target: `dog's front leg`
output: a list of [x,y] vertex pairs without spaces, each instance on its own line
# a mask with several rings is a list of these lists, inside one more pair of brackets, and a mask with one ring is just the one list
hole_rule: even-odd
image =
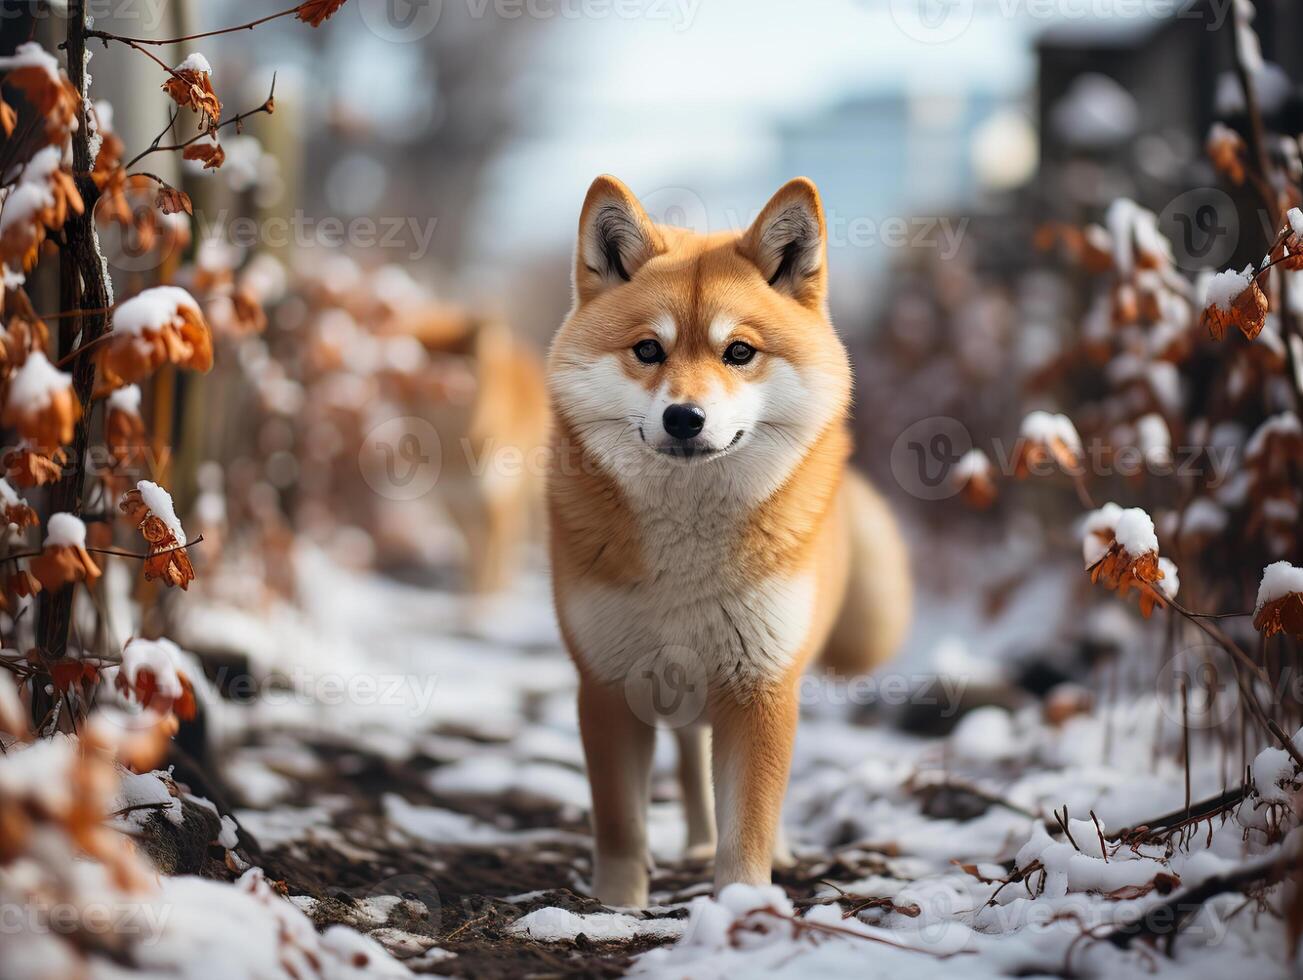
[[784,684],[740,698],[721,698],[713,714],[713,764],[719,834],[715,870],[716,891],[731,883],[768,884],[771,876],[771,866],[789,772],[799,706],[794,684]]
[[595,840],[593,889],[595,896],[606,905],[646,907],[648,900],[648,854],[646,822],[655,731],[632,712],[621,686],[603,685],[589,679],[581,679],[579,694],[579,718],[592,798],[592,823]]

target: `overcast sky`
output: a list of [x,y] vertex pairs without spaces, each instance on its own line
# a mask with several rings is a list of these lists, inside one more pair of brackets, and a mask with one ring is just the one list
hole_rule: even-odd
[[[488,229],[527,206],[538,237],[559,225],[566,228],[589,180],[598,172],[612,171],[635,187],[709,184],[762,169],[775,150],[775,123],[815,116],[843,99],[885,92],[932,93],[963,96],[976,90],[1014,95],[1028,91],[1034,77],[1033,38],[1049,26],[1064,26],[1063,10],[1050,20],[1034,16],[1017,0],[739,0],[629,0],[649,14],[635,19],[611,15],[569,19],[560,15],[533,58],[512,81],[527,112],[525,133],[493,169],[494,192],[484,201]],[[1088,6],[1064,0],[1068,25],[1091,26],[1073,13]],[[534,236],[528,233],[508,246],[529,247]],[[592,11],[606,9],[605,0],[590,0]]]
[[[596,173],[614,172],[636,189],[673,187],[741,189],[752,207],[757,176],[776,172],[779,128],[821,116],[840,101],[903,92],[925,107],[928,94],[961,100],[978,91],[1016,98],[1029,92],[1034,79],[1033,38],[1050,27],[1099,31],[1102,22],[1085,12],[1139,9],[1140,19],[1176,0],[1061,0],[1053,4],[1030,0],[416,0],[443,12],[433,30],[452,31],[466,18],[501,18],[503,28],[533,27],[534,40],[500,81],[514,90],[520,130],[483,177],[473,252],[488,267],[530,251],[567,244],[584,191]],[[429,111],[432,91],[424,77],[417,44],[392,43],[374,30],[377,12],[412,0],[355,0],[339,12],[319,39],[335,67],[326,78],[302,80],[309,93],[320,84],[383,132],[389,120],[399,130]],[[204,15],[220,21],[258,6],[248,0],[216,0]],[[286,29],[277,52],[278,62],[291,61],[304,36]],[[1105,30],[1141,29],[1140,23],[1104,19]]]

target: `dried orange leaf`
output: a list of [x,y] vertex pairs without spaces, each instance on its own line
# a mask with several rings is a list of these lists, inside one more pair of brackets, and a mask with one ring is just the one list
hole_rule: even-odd
[[86,526],[80,519],[69,513],[61,512],[51,515],[47,523],[46,535],[41,554],[30,561],[30,569],[46,591],[55,591],[73,582],[84,581],[93,584],[102,573],[85,548]]
[[204,169],[219,169],[225,160],[225,152],[215,139],[197,140],[184,148],[182,155],[184,159],[200,161]]
[[72,440],[75,425],[82,413],[81,404],[73,389],[71,376],[53,366],[42,351],[33,351],[11,380],[3,408],[0,412],[0,423],[15,428],[28,443],[48,454]]
[[156,197],[156,206],[165,214],[184,213],[188,215],[193,214],[192,202],[188,194],[170,185],[165,184],[160,187]]
[[149,481],[140,481],[137,486],[124,494],[119,507],[137,526],[148,546],[148,555],[144,563],[144,574],[147,581],[161,579],[168,585],[186,590],[196,576],[186,550],[186,537],[181,524],[176,516],[171,496],[161,487]]
[[1052,460],[1066,471],[1073,472],[1080,468],[1084,451],[1079,434],[1070,419],[1065,415],[1034,410],[1024,418],[1020,431],[1020,437],[1015,448],[1013,462],[1016,476],[1022,478],[1036,471]]
[[58,479],[62,473],[62,468],[66,463],[66,455],[62,448],[57,449],[50,453],[43,453],[37,447],[24,446],[5,454],[3,461],[6,476],[13,479],[14,483],[22,487],[32,487],[45,485]]
[[1206,151],[1215,170],[1236,186],[1243,184],[1246,176],[1244,158],[1248,148],[1238,133],[1220,122],[1215,122],[1209,132],[1206,144]]
[[313,27],[317,27],[341,8],[347,0],[307,0],[299,5],[296,15],[297,19],[308,24]]
[[96,361],[100,372],[103,392],[142,380],[166,362],[204,373],[212,367],[212,342],[209,328],[198,305],[188,292],[177,287],[163,286],[145,290],[123,303],[115,310],[109,339],[96,350]]
[[1255,607],[1254,627],[1268,637],[1283,632],[1303,639],[1303,568],[1296,567],[1285,561],[1277,561],[1266,567],[1262,578]]
[[22,93],[26,100],[45,122],[44,135],[47,143],[61,147],[70,131],[74,127],[81,100],[77,92],[55,58],[35,42],[26,42],[18,46],[12,56],[0,58],[0,72],[5,73],[4,81],[7,86]]
[[1210,280],[1207,291],[1206,304],[1200,320],[1215,340],[1222,340],[1228,327],[1237,326],[1248,340],[1256,338],[1263,328],[1269,308],[1267,297],[1259,286],[1251,265],[1240,271],[1228,270],[1217,274]]
[[211,67],[203,55],[196,53],[189,56],[177,66],[162,87],[178,106],[190,108],[204,116],[210,130],[214,129],[220,120],[221,104],[211,85]]

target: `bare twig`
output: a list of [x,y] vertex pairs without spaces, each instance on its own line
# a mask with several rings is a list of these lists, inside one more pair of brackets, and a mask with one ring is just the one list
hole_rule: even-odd
[[58,320],[91,315],[104,315],[113,311],[113,305],[99,308],[79,308],[61,311],[56,313],[36,314],[40,320]]
[[291,8],[235,26],[186,35],[181,37],[162,39],[156,39],[124,36],[98,30],[87,31],[87,36],[107,41],[111,40],[134,45],[153,45],[158,46],[180,43],[252,29],[264,23],[297,13],[302,4],[297,4]]
[[1256,864],[1232,873],[1211,877],[1197,886],[1175,893],[1158,906],[1149,907],[1138,917],[1105,937],[1115,947],[1126,949],[1135,939],[1146,936],[1156,937],[1159,923],[1167,937],[1167,950],[1169,954],[1182,925],[1210,899],[1221,894],[1253,887],[1269,886],[1279,881],[1288,873],[1303,866],[1303,854],[1288,858]]
[[1163,593],[1162,598],[1177,612],[1214,640],[1259,679],[1266,683],[1270,682],[1263,668],[1250,658],[1237,643],[1219,627],[1203,622],[1208,617],[1196,615],[1188,610],[1173,598]]
[[1089,813],[1096,830],[1103,858],[1106,864],[1109,862],[1108,850],[1102,828],[1093,808]]
[[107,330],[99,335],[87,341],[65,355],[55,362],[56,367],[64,368],[76,361],[81,354],[97,346],[112,336],[111,330]]
[[1182,749],[1182,757],[1184,772],[1184,800],[1188,816],[1191,804],[1191,770],[1188,686],[1183,678],[1180,685],[1181,705]]
[[1052,811],[1054,817],[1062,831],[1075,850],[1080,851],[1082,850],[1075,840],[1068,825],[1068,808],[1066,802],[1061,816],[1057,809]]
[[138,51],[153,61],[171,76],[184,82],[184,79],[175,69],[167,64],[145,47],[140,40],[111,35],[98,31],[87,31],[85,36],[116,40]]
[[[1246,33],[1253,30],[1238,8],[1225,22],[1230,37],[1235,72],[1243,93],[1248,123],[1248,144],[1252,157],[1252,166],[1246,168],[1251,182],[1258,193],[1272,221],[1272,229],[1281,229],[1283,223],[1279,198],[1275,191],[1277,174],[1267,146],[1266,132],[1257,95],[1255,79],[1243,55]],[[1298,327],[1289,299],[1290,282],[1288,276],[1277,276],[1280,289],[1280,316],[1291,383],[1296,409],[1303,413],[1303,395],[1298,351],[1291,341],[1298,338]]]
[[1176,830],[1227,811],[1245,799],[1248,791],[1245,784],[1228,790],[1216,796],[1192,803],[1180,809],[1143,821],[1133,828],[1126,828],[1107,837],[1111,840],[1128,844],[1150,842],[1160,839],[1162,831]]
[[[811,922],[805,919],[786,914],[772,907],[765,907],[754,910],[751,915],[766,915],[790,923],[797,932],[811,932],[832,935],[837,935],[879,943],[909,952],[919,953],[943,960],[960,955],[976,953],[971,949],[963,949],[950,952],[939,952],[909,945],[861,931],[819,922]],[[730,925],[730,933],[745,928],[746,919],[742,919]]]
[[130,813],[142,810],[156,810],[160,811],[164,810],[171,809],[174,802],[170,800],[166,802],[149,802],[134,804],[124,807],[114,812],[111,816],[116,817],[124,816]]
[[1003,881],[987,901],[986,906],[993,906],[998,895],[1011,884],[1028,881],[1031,875],[1038,871],[1043,871],[1043,864],[1038,860],[1034,860],[1026,867],[1021,869],[1015,868],[1008,878]]
[[210,137],[222,129],[232,125],[239,127],[245,119],[260,113],[272,114],[274,110],[274,95],[276,76],[274,73],[268,97],[262,104],[223,121],[211,129],[205,129],[191,138],[182,142],[161,146],[157,140],[123,166],[123,170],[128,170],[142,159],[156,152],[171,152],[184,149],[202,139]]
[[1092,497],[1085,482],[1084,474],[1080,472],[1072,473],[1073,483],[1079,502],[1084,509],[1091,510],[1096,510],[1097,506]]
[[[85,548],[86,552],[111,556],[144,560],[161,555],[183,550],[203,542],[203,534],[200,535],[184,544],[180,544],[163,549],[142,554],[118,549],[109,549],[90,547]],[[40,557],[42,551],[32,551],[8,555],[0,559],[0,564],[27,558]]]
[[180,544],[167,548],[149,552],[144,554],[116,549],[87,548],[87,552],[111,556],[144,560],[172,552],[184,550],[203,541],[203,537],[201,533],[200,535],[184,544]]

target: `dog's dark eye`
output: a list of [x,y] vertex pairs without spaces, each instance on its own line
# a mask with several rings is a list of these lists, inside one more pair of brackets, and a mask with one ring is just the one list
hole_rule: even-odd
[[756,352],[755,348],[742,341],[735,341],[726,348],[723,357],[725,363],[736,365],[744,365],[752,360]]
[[666,354],[660,343],[651,339],[639,341],[632,349],[638,360],[645,364],[654,364],[662,362],[666,359]]

